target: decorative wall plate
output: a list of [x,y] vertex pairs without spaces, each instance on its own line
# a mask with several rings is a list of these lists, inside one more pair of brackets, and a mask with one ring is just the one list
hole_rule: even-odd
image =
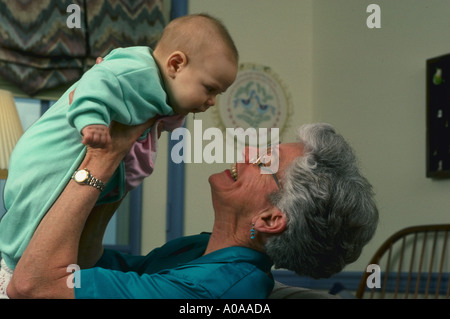
[[[218,124],[222,129],[231,128],[241,128],[245,130],[249,128],[254,128],[259,135],[277,131],[270,128],[278,128],[278,139],[286,127],[289,119],[292,115],[291,97],[283,83],[270,67],[249,63],[240,65],[236,80],[233,85],[229,87],[227,91],[217,98],[217,107],[212,108],[216,114],[218,120]],[[253,130],[247,130],[250,134]],[[269,142],[271,137],[267,137]],[[247,141],[246,144],[252,144]]]

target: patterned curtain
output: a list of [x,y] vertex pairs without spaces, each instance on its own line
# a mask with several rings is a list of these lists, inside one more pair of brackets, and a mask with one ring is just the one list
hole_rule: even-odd
[[93,65],[96,57],[105,55],[115,48],[138,45],[154,46],[167,22],[163,12],[163,0],[4,0],[0,0],[0,75],[15,84],[25,92],[32,96],[44,89],[48,89],[72,83],[79,79],[85,70]]

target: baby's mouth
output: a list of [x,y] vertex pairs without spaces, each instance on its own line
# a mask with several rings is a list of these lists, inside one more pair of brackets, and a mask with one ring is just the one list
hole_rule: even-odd
[[231,165],[231,170],[230,168],[231,175],[235,182],[236,180],[237,182],[237,176],[238,176],[237,172],[237,168],[235,163]]

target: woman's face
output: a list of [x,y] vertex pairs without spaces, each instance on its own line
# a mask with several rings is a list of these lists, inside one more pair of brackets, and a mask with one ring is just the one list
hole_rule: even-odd
[[[268,200],[267,195],[277,190],[278,186],[272,174],[262,170],[258,165],[250,163],[249,153],[247,148],[246,151],[245,162],[233,164],[231,168],[219,173],[211,175],[209,179],[212,191],[214,204],[220,209],[222,204],[229,208],[234,208],[236,212],[242,213],[246,212],[253,213],[261,209],[267,208],[267,205],[271,205]],[[278,145],[278,154],[272,154],[279,159],[278,170],[273,172],[283,188],[283,175],[285,170],[293,160],[303,154],[303,145],[299,143],[288,143]]]

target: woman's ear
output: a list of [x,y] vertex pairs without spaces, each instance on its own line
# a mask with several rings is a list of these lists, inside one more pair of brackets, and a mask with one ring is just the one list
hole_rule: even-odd
[[287,223],[286,215],[275,207],[270,210],[260,214],[254,224],[255,224],[254,229],[261,233],[274,234],[282,233],[286,229]]
[[180,51],[174,51],[174,52],[170,54],[168,58],[166,63],[167,73],[169,77],[174,78],[178,72],[179,72],[187,65],[188,61],[186,54]]

